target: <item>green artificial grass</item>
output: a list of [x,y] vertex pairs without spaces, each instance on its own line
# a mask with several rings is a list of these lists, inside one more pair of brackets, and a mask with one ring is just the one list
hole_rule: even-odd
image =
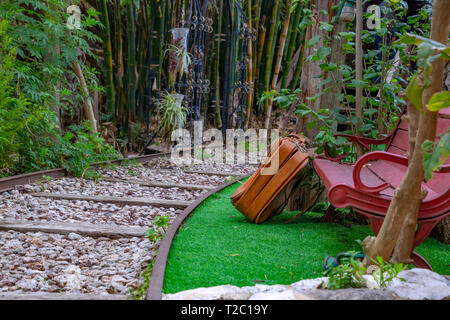
[[[242,214],[234,208],[230,201],[230,197],[240,184],[235,184],[209,198],[199,206],[180,229],[174,240],[169,255],[165,275],[163,293],[172,293],[195,288],[229,284],[241,287],[258,284],[288,284],[304,279],[322,277],[322,263],[326,255],[336,256],[339,252],[352,250],[363,251],[357,240],[362,240],[368,235],[373,235],[370,226],[355,225],[348,227],[334,223],[319,223],[313,219],[322,215],[309,212],[289,224],[283,224],[298,212],[285,212],[260,225],[248,222]],[[436,272],[443,274],[450,274],[450,246],[429,238],[415,250],[428,260]]]

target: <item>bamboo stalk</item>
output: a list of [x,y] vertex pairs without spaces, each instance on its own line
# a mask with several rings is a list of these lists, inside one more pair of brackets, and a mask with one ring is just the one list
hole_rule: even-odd
[[134,6],[133,2],[130,2],[127,7],[127,36],[128,40],[127,51],[127,57],[128,61],[127,66],[127,98],[128,112],[134,118],[136,110],[136,29],[134,13]]
[[163,60],[164,56],[163,54],[164,50],[165,28],[166,3],[166,1],[162,0],[159,1],[160,7],[160,12],[161,12],[159,29],[160,33],[159,46],[159,70],[157,78],[157,86],[159,90],[161,90],[162,72]]
[[[356,31],[355,42],[356,52],[355,57],[356,75],[356,79],[360,84],[355,88],[356,94],[356,101],[355,105],[356,111],[356,115],[359,119],[356,125],[356,135],[359,131],[359,128],[362,122],[363,96],[363,89],[361,86],[362,77],[363,69],[362,35],[363,19],[362,0],[356,0]],[[363,155],[363,150],[361,146],[357,143],[357,156],[358,158]]]
[[[290,90],[295,90],[300,80],[302,69],[304,57],[304,51],[305,47],[303,43],[301,46],[301,48],[300,55],[298,60],[295,72],[292,80],[289,87]],[[304,32],[303,35],[304,37]]]
[[115,88],[113,74],[113,67],[112,52],[111,37],[109,17],[108,11],[107,0],[101,0],[102,17],[104,28],[105,26],[104,33],[103,41],[104,57],[105,81],[106,93],[106,109],[108,113],[114,116],[115,112]]
[[292,66],[292,62],[298,36],[298,25],[303,11],[303,7],[299,5],[296,9],[294,19],[292,19],[292,34],[289,42],[288,49],[286,53],[286,59],[283,68],[283,72],[281,84],[281,88],[286,88],[288,84],[289,75],[291,71]]
[[[280,37],[276,63],[275,65],[273,77],[272,79],[271,90],[275,90],[278,79],[279,74],[281,67],[284,49],[286,41],[288,31],[290,23],[290,19],[291,15],[290,12],[290,8],[292,4],[292,0],[288,0],[286,7],[283,28]],[[269,128],[270,124],[270,120],[273,106],[273,98],[271,98],[268,103],[268,107],[266,113],[265,128]]]
[[118,117],[122,114],[124,103],[122,98],[123,94],[123,82],[124,72],[123,53],[122,30],[121,3],[121,0],[115,0],[114,5],[114,15],[115,37],[114,41],[115,45],[115,75],[116,95],[115,99],[116,105],[116,109],[114,117]]
[[[264,25],[265,21],[261,21],[261,17],[260,16],[261,14],[262,0],[255,0],[257,1],[255,9],[254,20],[253,26],[255,34],[255,39],[259,39],[260,27],[264,27]],[[256,73],[258,68],[257,67],[257,59],[258,45],[258,41],[253,42],[253,52],[255,56],[253,60],[254,80],[256,85],[256,80],[258,76]]]
[[[220,106],[221,97],[220,86],[220,69],[221,49],[221,45],[220,40],[217,44],[216,57],[214,68],[215,86],[215,114],[216,124],[218,128],[222,127],[221,111]],[[219,11],[218,30],[218,34],[222,34],[223,12],[223,0],[219,0]]]
[[[250,84],[253,83],[253,45],[251,37],[248,41],[248,76],[247,80]],[[247,96],[246,116],[245,119],[244,128],[248,128],[249,123],[252,110],[253,102],[253,96],[252,92],[249,92]],[[251,33],[253,28],[252,19],[252,1],[248,0],[247,6],[247,10],[248,26]]]
[[[256,89],[258,84],[259,84],[260,73],[261,69],[263,52],[265,44],[266,33],[266,29],[265,24],[266,16],[263,16],[260,26],[261,30],[259,33],[258,42],[258,48],[256,60],[255,76],[254,77],[255,81],[254,88]],[[255,89],[255,93],[256,95],[256,91]]]
[[[279,5],[280,1],[279,0],[275,0],[272,9],[268,39],[266,50],[266,56],[264,78],[264,87],[265,91],[270,91],[270,78],[272,69],[273,59],[273,52],[275,48],[276,38],[275,40],[277,28],[278,14]],[[264,108],[266,115],[265,128],[268,128],[267,118],[267,114],[269,111],[269,102],[267,99],[264,104]]]

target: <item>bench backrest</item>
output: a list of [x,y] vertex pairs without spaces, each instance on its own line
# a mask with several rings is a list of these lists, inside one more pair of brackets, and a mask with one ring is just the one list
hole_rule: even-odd
[[[396,129],[394,130],[392,138],[386,149],[387,152],[393,153],[401,155],[405,155],[409,149],[409,140],[408,125],[407,121],[401,119]],[[436,141],[438,140],[440,135],[446,132],[450,126],[450,107],[449,107],[440,111],[437,123],[437,130],[435,140]],[[450,158],[448,158],[445,164],[450,164]]]

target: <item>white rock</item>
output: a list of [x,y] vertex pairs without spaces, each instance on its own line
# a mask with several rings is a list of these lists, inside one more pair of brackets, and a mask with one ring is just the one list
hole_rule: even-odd
[[38,284],[36,280],[32,279],[22,279],[16,283],[16,286],[20,288],[25,291],[31,291],[35,290],[38,286]]
[[[438,300],[450,297],[450,281],[438,274],[427,269],[417,268],[403,271],[387,285],[387,289],[396,293],[400,298],[405,299],[422,300],[420,299]],[[403,282],[401,279],[407,280]]]
[[380,289],[380,287],[379,285],[372,275],[363,275],[362,277],[364,281],[365,285],[368,289]]
[[248,300],[311,300],[311,298],[297,292],[291,288],[290,288],[286,286],[284,291],[275,290],[275,291],[271,290],[263,292],[259,292],[251,296]]
[[228,296],[231,294],[240,294],[240,288],[230,285],[223,285],[221,286],[212,287],[204,288],[200,288],[189,290],[184,291],[173,294],[167,294],[163,296],[163,300],[219,300],[224,296]]
[[291,285],[297,290],[303,290],[316,289],[322,284],[323,289],[328,283],[328,277],[319,277],[321,278],[312,279],[308,279],[299,281]]
[[114,275],[111,279],[112,282],[126,282],[126,279],[123,277],[119,275]]

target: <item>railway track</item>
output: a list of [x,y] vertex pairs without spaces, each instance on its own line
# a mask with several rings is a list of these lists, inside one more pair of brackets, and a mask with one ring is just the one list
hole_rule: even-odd
[[167,154],[140,158],[136,163],[96,169],[102,174],[98,181],[67,177],[57,170],[42,180],[42,174],[32,174],[0,180],[0,299],[88,299],[133,299],[137,291],[144,286],[146,280],[140,276],[148,265],[154,263],[161,241],[153,242],[144,235],[153,225],[155,218],[166,215],[172,224],[191,207],[219,186],[238,177],[251,174],[255,167],[250,165],[202,164],[187,167],[172,164]]

